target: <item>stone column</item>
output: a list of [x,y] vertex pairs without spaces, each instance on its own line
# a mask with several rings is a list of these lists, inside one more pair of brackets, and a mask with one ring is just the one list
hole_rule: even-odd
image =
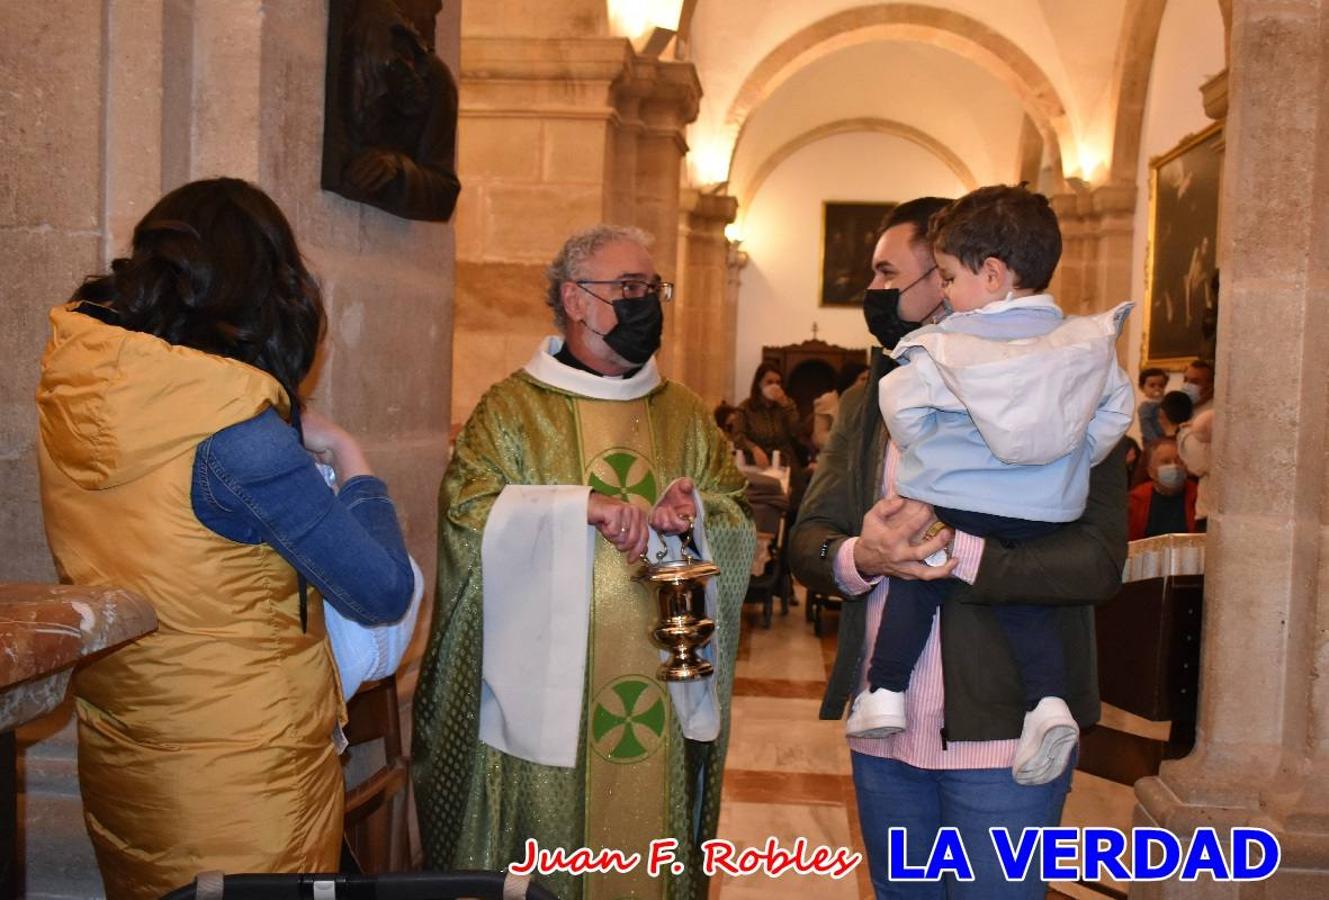
[[[1115,183],[1092,188],[1081,182],[1072,182],[1068,191],[1053,195],[1051,201],[1060,223],[1063,237],[1063,256],[1050,290],[1063,308],[1069,314],[1090,314],[1103,311],[1132,296],[1133,215],[1136,191],[1133,185]],[[1123,341],[1117,349],[1124,361],[1125,348]]]
[[1092,214],[1093,263],[1094,305],[1083,311],[1090,312],[1103,311],[1132,298],[1133,288],[1132,266],[1136,186],[1132,184],[1107,184],[1092,189],[1089,196]]
[[1070,184],[1065,191],[1050,195],[1051,206],[1057,215],[1062,235],[1062,256],[1050,287],[1051,291],[1066,312],[1072,314],[1080,313],[1090,305],[1094,286],[1091,272],[1092,252],[1090,209],[1083,183],[1076,181]]
[[[688,149],[683,130],[697,115],[701,89],[695,67],[689,63],[641,60],[634,67],[634,80],[642,83],[644,94],[638,106],[642,127],[637,142],[635,177],[635,224],[654,236],[653,256],[658,271],[664,280],[678,281],[683,278],[678,262],[680,251],[678,237],[682,161]],[[677,316],[668,318],[660,363],[665,376],[681,379],[690,349],[680,337],[676,327],[679,320]]]
[[[727,277],[725,283],[725,316],[723,324],[726,334],[737,335],[738,306],[742,272],[749,262],[749,254],[740,249],[740,242],[729,242],[726,260]],[[735,382],[735,365],[734,352],[731,348],[726,365],[727,379],[722,386],[724,394],[727,398]],[[731,398],[735,404],[746,398],[741,395]],[[733,348],[735,344],[732,340],[729,347]]]
[[[684,126],[695,117],[700,94],[695,68],[689,63],[663,62],[638,56],[626,39],[607,36],[539,37],[469,34],[462,42],[460,156],[459,172],[464,188],[457,214],[458,253],[457,354],[454,369],[454,421],[464,421],[488,385],[527,361],[541,336],[552,333],[552,315],[545,305],[544,270],[570,232],[603,221],[639,226],[655,235],[654,260],[663,277],[673,280],[677,272],[679,196]],[[673,342],[667,335],[665,367],[670,367]],[[504,21],[508,31],[522,26]]]
[[736,330],[736,310],[730,307],[731,297],[727,288],[729,244],[723,229],[736,218],[737,199],[731,196],[687,191],[684,197],[680,233],[684,250],[676,301],[672,316],[679,326],[673,333],[673,339],[681,354],[677,356],[674,377],[696,391],[710,407],[728,396],[732,389]]
[[1164,764],[1161,775],[1138,783],[1137,824],[1160,824],[1185,836],[1201,825],[1215,826],[1223,838],[1229,825],[1255,825],[1273,830],[1282,844],[1282,868],[1268,881],[1247,885],[1172,882],[1134,885],[1132,897],[1273,898],[1288,900],[1329,896],[1329,683],[1321,676],[1329,653],[1329,485],[1326,481],[1329,397],[1324,351],[1329,335],[1324,299],[1329,288],[1329,261],[1324,238],[1329,231],[1329,111],[1323,104],[1329,60],[1329,10],[1324,0],[1295,3],[1249,0],[1235,4],[1220,253],[1224,261],[1219,332],[1214,456],[1216,507],[1210,518],[1197,744],[1190,757]]
[[[1127,300],[1134,299],[1138,302],[1132,316],[1143,316],[1142,299],[1135,296],[1133,272],[1134,216],[1137,192],[1135,183],[1103,185],[1093,189],[1089,196],[1092,210],[1093,258],[1091,278],[1094,285],[1092,304],[1081,308],[1084,313],[1103,312]],[[1127,342],[1124,337],[1117,342],[1118,362],[1127,368]]]

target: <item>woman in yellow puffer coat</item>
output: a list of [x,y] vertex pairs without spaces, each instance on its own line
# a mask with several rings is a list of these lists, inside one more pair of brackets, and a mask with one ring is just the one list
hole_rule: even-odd
[[[160,624],[155,632],[78,670],[74,680],[79,736],[79,773],[86,820],[109,897],[154,898],[191,881],[199,871],[256,872],[336,871],[338,863],[344,788],[333,735],[344,720],[344,705],[323,624],[321,595],[346,616],[369,625],[395,620],[406,610],[414,581],[392,503],[352,437],[311,410],[301,417],[297,388],[312,364],[325,319],[319,290],[304,266],[287,221],[269,197],[241,180],[219,179],[189,184],[163,197],[135,229],[132,255],[82,286],[71,303],[53,310],[38,394],[41,490],[47,535],[62,581],[130,588],[152,601]],[[336,495],[322,482],[311,453],[334,465],[342,482]]]

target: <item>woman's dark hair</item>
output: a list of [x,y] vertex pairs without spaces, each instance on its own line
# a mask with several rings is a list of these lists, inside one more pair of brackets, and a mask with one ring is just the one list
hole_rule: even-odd
[[292,231],[280,209],[264,192],[240,179],[222,178],[189,183],[165,195],[134,229],[131,257],[113,260],[110,274],[89,278],[77,291],[74,298],[114,309],[122,327],[156,336],[168,342],[248,363],[272,375],[285,389],[294,408],[299,406],[298,386],[310,370],[326,321],[319,287],[304,265]]
[[780,376],[783,383],[783,374],[779,366],[770,362],[762,362],[755,371],[750,390],[750,404],[756,406],[765,406],[770,405],[761,392],[761,383],[764,376],[769,372],[773,372]]
[[715,422],[722,432],[728,433],[728,421],[731,415],[736,412],[736,408],[725,401],[721,401],[715,408],[713,412]]

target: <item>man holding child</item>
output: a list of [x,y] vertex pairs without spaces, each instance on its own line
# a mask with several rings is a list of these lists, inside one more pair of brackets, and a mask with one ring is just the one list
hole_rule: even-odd
[[[812,589],[844,596],[838,653],[822,709],[823,718],[840,718],[849,697],[867,687],[865,664],[887,601],[904,582],[947,580],[938,612],[924,620],[926,636],[901,692],[903,731],[850,738],[856,791],[874,884],[880,897],[1034,897],[1042,894],[1035,864],[1026,883],[1006,883],[987,830],[1057,825],[1069,786],[1076,729],[1094,724],[1099,715],[1092,606],[1116,594],[1126,550],[1126,482],[1114,432],[1130,422],[1131,390],[1108,357],[1124,311],[1109,320],[1064,320],[1048,295],[1018,317],[1043,323],[1028,334],[997,335],[1045,342],[1069,327],[1083,337],[1084,357],[1066,349],[1081,365],[1080,404],[1060,443],[1033,467],[1062,465],[1073,506],[1046,517],[1039,536],[978,535],[963,527],[935,529],[937,490],[953,473],[924,446],[904,473],[926,488],[907,499],[896,491],[902,456],[879,411],[878,383],[894,361],[878,355],[867,387],[848,391],[790,541],[794,573]],[[947,240],[943,274],[928,231],[933,217],[951,204],[937,197],[909,201],[891,212],[873,254],[874,277],[864,304],[870,328],[889,355],[905,335],[926,321],[941,322],[949,312],[945,298],[981,322],[981,308],[1023,306],[1044,286],[1060,254],[1060,236],[1047,201],[1020,188],[987,188],[962,200],[967,224]],[[1034,708],[1002,620],[1010,609],[1035,609],[1062,662],[1055,696],[1065,709],[1052,742],[1022,777],[1012,771],[1022,733]],[[957,827],[975,869],[974,882],[891,884],[886,873],[887,838],[890,828],[905,828],[908,865],[922,864],[940,827]],[[953,424],[968,419],[968,451],[977,451],[989,438],[963,401],[949,405],[935,389],[920,405]],[[1037,520],[1018,510],[995,510],[982,481],[966,484],[948,506]],[[1010,385],[998,418],[1026,416],[1029,397]],[[1045,272],[1026,283],[1029,257],[1051,258]],[[898,404],[888,377],[879,397],[884,408]],[[957,285],[983,295],[975,305],[962,298]],[[1003,227],[984,227],[987,216],[1000,218]],[[996,473],[1009,464],[993,452]],[[924,361],[913,355],[901,373]]]

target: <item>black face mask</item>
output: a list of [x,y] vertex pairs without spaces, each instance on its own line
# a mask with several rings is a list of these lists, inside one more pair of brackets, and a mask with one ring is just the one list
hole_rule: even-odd
[[864,315],[869,331],[887,351],[893,350],[897,343],[907,334],[920,327],[921,323],[903,321],[899,313],[899,301],[902,293],[912,288],[928,277],[935,268],[935,266],[902,289],[866,289],[864,297]]
[[661,345],[663,322],[663,311],[658,292],[652,291],[639,298],[606,301],[614,310],[617,324],[606,333],[594,332],[604,338],[606,344],[631,365],[643,365],[654,355]]
[[886,350],[892,350],[905,335],[919,327],[919,323],[904,322],[899,316],[899,301],[901,290],[894,288],[890,289],[869,289],[865,291],[864,304],[864,313],[869,331]]

